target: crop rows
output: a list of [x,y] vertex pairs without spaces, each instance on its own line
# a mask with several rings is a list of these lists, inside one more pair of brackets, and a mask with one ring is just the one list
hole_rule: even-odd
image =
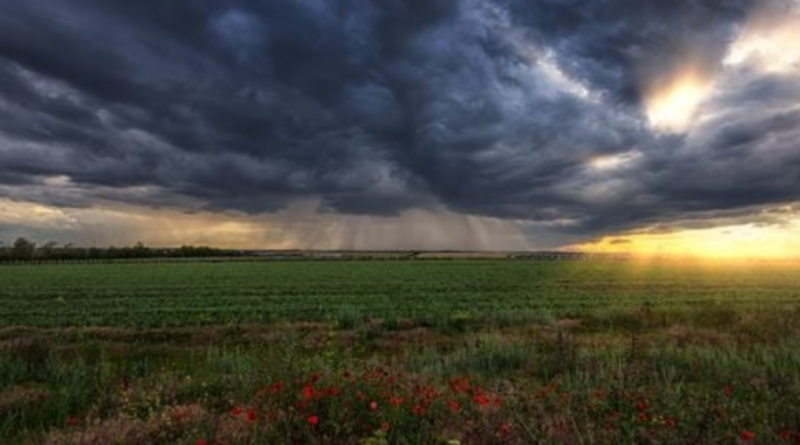
[[457,316],[497,323],[521,323],[551,317],[592,317],[646,307],[677,315],[694,309],[724,305],[726,309],[746,308],[779,310],[796,307],[800,301],[800,268],[745,266],[721,269],[709,266],[651,265],[621,262],[569,262],[473,261],[336,261],[217,263],[59,265],[0,266],[0,327],[18,325],[47,327],[64,326],[96,326],[153,327],[264,323],[303,321],[337,322],[344,318],[408,321],[437,325]]

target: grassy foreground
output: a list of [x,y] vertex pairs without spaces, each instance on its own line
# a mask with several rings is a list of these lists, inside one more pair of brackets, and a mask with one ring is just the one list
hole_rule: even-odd
[[0,436],[3,444],[492,444],[678,444],[799,443],[800,434],[800,267],[790,266],[592,262],[460,261],[358,261],[0,266]]

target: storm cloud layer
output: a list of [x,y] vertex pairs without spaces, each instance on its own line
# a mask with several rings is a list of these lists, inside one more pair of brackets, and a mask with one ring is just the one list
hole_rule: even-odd
[[[556,225],[565,233],[591,235],[793,202],[800,198],[800,58],[791,45],[775,54],[751,42],[785,43],[800,22],[797,1],[713,0],[425,0],[199,0],[110,2],[106,0],[0,0],[0,194],[12,199],[66,207],[89,207],[100,201],[190,211],[281,212],[296,202],[317,202],[322,213],[389,216],[412,210],[445,208],[449,212]],[[691,76],[698,100],[681,121],[657,98],[682,76]],[[656,125],[663,116],[673,119],[673,126]],[[764,34],[786,28],[785,35]]]

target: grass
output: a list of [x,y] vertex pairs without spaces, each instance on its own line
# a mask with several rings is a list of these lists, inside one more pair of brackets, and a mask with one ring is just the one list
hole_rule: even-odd
[[0,266],[0,436],[3,444],[299,444],[530,444],[681,444],[796,443],[800,438],[800,308],[800,268],[790,266],[645,264],[614,262],[456,261],[334,261]]

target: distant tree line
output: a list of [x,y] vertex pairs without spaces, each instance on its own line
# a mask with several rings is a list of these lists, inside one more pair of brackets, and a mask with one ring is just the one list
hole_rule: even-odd
[[177,248],[156,248],[148,247],[139,241],[134,246],[120,247],[80,247],[69,244],[61,244],[54,242],[50,242],[40,245],[21,236],[11,246],[0,246],[0,262],[35,261],[102,260],[133,259],[162,258],[198,258],[244,256],[246,252],[233,250],[227,250],[203,246],[184,246]]

